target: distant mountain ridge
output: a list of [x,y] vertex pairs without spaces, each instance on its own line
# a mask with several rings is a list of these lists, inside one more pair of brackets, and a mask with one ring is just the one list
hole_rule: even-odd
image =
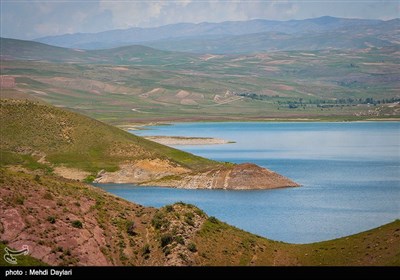
[[[365,30],[371,30],[374,35],[376,30],[384,31],[387,29],[391,33],[395,32],[399,24],[398,19],[388,21],[376,20],[352,19],[338,18],[326,16],[317,18],[301,20],[279,21],[275,21],[259,19],[246,21],[230,21],[218,23],[180,23],[151,28],[131,28],[123,30],[114,30],[95,33],[82,33],[51,36],[36,39],[35,41],[56,46],[71,48],[90,49],[98,49],[111,48],[136,44],[151,46],[166,50],[192,51],[202,53],[213,51],[217,53],[239,53],[252,51],[245,48],[234,48],[234,50],[225,50],[215,46],[217,44],[224,44],[226,39],[232,41],[237,35],[239,40],[250,34],[271,34],[284,33],[292,39],[297,39],[301,37],[309,38],[312,35],[318,34],[322,36],[326,33],[335,32],[339,33],[352,31],[350,35],[357,34],[360,30],[366,36]],[[202,47],[188,48],[179,47],[182,41],[186,42],[191,41],[190,45],[203,43]],[[208,41],[214,42],[219,41],[209,46]],[[271,48],[265,47],[261,50],[268,50]],[[289,49],[287,48],[278,48],[278,50]],[[316,45],[314,41],[310,45]],[[336,48],[335,44],[331,48]],[[309,46],[304,49],[310,49]]]

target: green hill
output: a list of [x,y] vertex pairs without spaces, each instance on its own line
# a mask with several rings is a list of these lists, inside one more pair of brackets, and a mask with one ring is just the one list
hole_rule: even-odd
[[44,44],[31,41],[13,39],[5,38],[0,38],[1,50],[1,59],[37,60],[54,61],[60,62],[69,60],[70,61],[82,62],[86,56],[86,54],[77,50],[68,49],[60,47],[56,47]]
[[6,38],[0,38],[1,50],[1,59],[10,60],[46,61],[60,63],[77,63],[100,64],[135,64],[137,63],[155,65],[160,65],[168,63],[187,63],[199,56],[178,52],[174,52],[158,50],[149,47],[138,45],[134,45],[110,49],[98,50],[87,50],[73,49],[58,47],[32,41],[21,40]]
[[[18,257],[19,264],[35,265],[43,262],[52,265],[147,265],[334,265],[400,265],[400,224],[399,220],[375,229],[350,236],[329,241],[302,245],[290,244],[274,241],[248,233],[208,216],[202,211],[194,206],[182,203],[166,206],[158,210],[131,203],[92,186],[51,175],[39,175],[34,171],[16,171],[2,167],[0,174],[0,193],[2,201],[0,205],[0,241],[10,248],[19,249],[24,245],[29,245],[30,257]],[[9,265],[0,258],[0,265]]]
[[54,173],[67,178],[88,181],[143,184],[157,186],[168,186],[186,188],[263,189],[300,186],[293,181],[278,174],[252,164],[242,164],[238,165],[213,161],[156,143],[134,135],[120,129],[81,115],[41,103],[23,100],[3,99],[0,102],[0,117],[2,136],[0,140],[1,164],[6,165],[28,165],[32,169],[41,169],[46,173]]
[[42,158],[42,162],[47,162],[57,165],[63,164],[68,167],[76,168],[95,173],[103,169],[107,171],[116,171],[120,163],[145,159],[155,160],[156,159],[168,161],[170,164],[194,170],[200,170],[217,166],[218,163],[141,138],[117,128],[72,112],[41,103],[21,100],[13,100],[1,99],[0,104],[0,118],[2,133],[0,144],[3,160],[20,161],[24,157],[32,156],[37,160]]

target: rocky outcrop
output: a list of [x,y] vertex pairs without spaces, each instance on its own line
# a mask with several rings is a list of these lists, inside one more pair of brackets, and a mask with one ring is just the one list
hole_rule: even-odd
[[174,164],[167,160],[155,159],[145,159],[130,163],[125,163],[120,165],[120,170],[113,172],[100,172],[94,182],[97,183],[135,183],[139,184],[144,182],[158,180],[162,178],[167,176],[171,176],[183,174],[190,172],[190,169],[185,168],[178,165]]
[[119,170],[115,172],[101,172],[94,182],[99,183],[132,183],[151,186],[159,186],[180,188],[187,189],[215,189],[238,190],[267,189],[290,187],[298,187],[300,185],[285,177],[277,173],[250,163],[222,165],[200,172],[194,172],[165,160],[154,159],[156,160],[141,160],[134,163],[129,163],[121,165]]
[[298,187],[300,185],[289,179],[277,173],[250,163],[244,163],[242,164],[214,169],[199,173],[193,174],[188,174],[179,180],[162,180],[158,182],[149,182],[145,185],[149,185],[153,184],[188,189],[215,189],[238,190],[270,189],[289,187]]

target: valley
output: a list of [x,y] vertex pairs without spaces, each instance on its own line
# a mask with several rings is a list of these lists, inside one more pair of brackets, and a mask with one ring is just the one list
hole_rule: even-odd
[[12,40],[2,38],[2,63],[1,74],[3,78],[2,97],[33,98],[45,101],[60,107],[66,107],[78,112],[114,125],[123,125],[157,122],[217,120],[284,120],[309,119],[314,121],[323,120],[353,120],[395,118],[399,115],[399,54],[396,47],[372,48],[348,51],[332,50],[279,52],[238,55],[204,55],[161,51],[146,47],[133,46],[107,50],[80,51],[53,47],[33,42]]

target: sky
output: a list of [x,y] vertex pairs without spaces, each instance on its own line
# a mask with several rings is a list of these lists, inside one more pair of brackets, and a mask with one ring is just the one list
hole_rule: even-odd
[[323,16],[330,16],[350,18],[377,19],[387,20],[400,17],[400,0],[262,0],[177,0],[173,1],[101,0],[0,0],[1,15],[0,26],[1,37],[21,39],[34,39],[46,36],[59,35],[70,33],[90,33],[116,29],[124,29],[132,27],[153,27],[182,22],[199,23],[204,22],[240,21],[254,19],[284,20],[312,18]]

